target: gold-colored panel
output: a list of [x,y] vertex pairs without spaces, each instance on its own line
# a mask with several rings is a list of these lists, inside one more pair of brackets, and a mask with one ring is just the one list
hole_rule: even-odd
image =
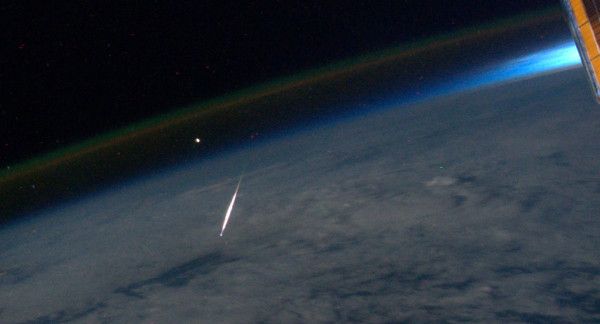
[[578,26],[582,26],[584,24],[588,21],[588,17],[585,10],[582,0],[570,0],[570,2]]
[[597,58],[591,61],[591,63],[593,70],[595,80],[596,84],[600,84],[600,57],[597,57]]
[[598,43],[600,39],[600,13],[598,9],[600,5],[600,0],[561,0],[567,12],[570,27],[580,53],[581,53],[582,62],[585,68],[597,100],[600,104],[600,47]]
[[585,45],[588,56],[590,60],[600,55],[600,50],[597,43],[595,38],[594,33],[589,22],[580,27],[580,29],[584,45]]

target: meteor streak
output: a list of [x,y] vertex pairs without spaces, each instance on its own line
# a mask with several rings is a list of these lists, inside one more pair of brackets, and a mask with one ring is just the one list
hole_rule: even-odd
[[219,236],[223,237],[223,233],[226,227],[234,206],[237,195],[242,180],[241,176],[236,188],[229,205],[223,222],[221,231]]

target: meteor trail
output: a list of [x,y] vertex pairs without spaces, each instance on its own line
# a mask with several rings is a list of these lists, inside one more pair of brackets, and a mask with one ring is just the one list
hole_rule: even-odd
[[223,236],[223,233],[226,227],[232,211],[237,195],[237,194],[242,180],[241,176],[236,188],[229,205],[223,222],[221,231],[219,236]]

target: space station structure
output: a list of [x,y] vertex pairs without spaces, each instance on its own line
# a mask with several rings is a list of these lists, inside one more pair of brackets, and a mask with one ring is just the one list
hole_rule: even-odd
[[597,102],[600,102],[600,4],[600,0],[562,0],[564,6],[566,10],[571,31],[574,37],[584,66],[587,71]]

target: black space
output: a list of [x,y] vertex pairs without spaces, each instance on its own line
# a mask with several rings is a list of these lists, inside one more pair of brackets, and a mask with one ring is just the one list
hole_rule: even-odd
[[0,86],[2,90],[0,113],[0,167],[5,168],[15,163],[64,146],[200,100],[214,97],[248,86],[342,59],[439,34],[477,25],[517,14],[558,5],[558,1],[538,0],[370,1],[175,1],[166,2],[145,0],[121,2],[63,1],[14,1],[1,3]]

